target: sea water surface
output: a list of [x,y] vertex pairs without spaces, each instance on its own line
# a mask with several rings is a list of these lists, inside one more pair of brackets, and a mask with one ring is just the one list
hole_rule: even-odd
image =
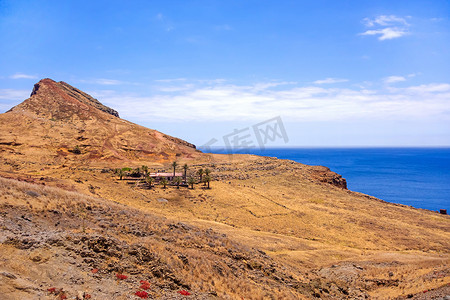
[[[348,189],[368,194],[389,202],[397,203],[430,210],[449,209],[450,199],[450,148],[286,148],[254,149],[250,148],[239,152],[293,160],[304,164],[327,166],[333,171],[342,175],[347,181]],[[228,153],[222,149],[212,149],[212,153]]]

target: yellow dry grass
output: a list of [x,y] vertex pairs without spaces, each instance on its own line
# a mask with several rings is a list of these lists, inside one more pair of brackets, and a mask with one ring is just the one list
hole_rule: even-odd
[[[142,187],[131,179],[121,180],[111,172],[101,173],[102,168],[138,167],[145,163],[152,169],[172,170],[169,164],[142,162],[126,165],[106,163],[96,168],[49,166],[36,172],[23,170],[16,173],[18,178],[28,176],[32,180],[102,198],[145,212],[196,225],[201,228],[210,228],[225,233],[235,241],[266,252],[279,262],[301,271],[315,270],[346,262],[365,262],[369,264],[379,260],[383,262],[402,261],[401,282],[398,286],[374,286],[370,293],[374,298],[384,294],[398,296],[448,284],[449,276],[429,281],[423,280],[423,274],[436,270],[448,269],[450,242],[450,218],[433,212],[400,205],[387,203],[375,198],[346,190],[315,180],[309,167],[291,162],[251,156],[235,156],[230,160],[227,156],[209,155],[205,161],[197,161],[195,167],[190,160],[190,175],[201,167],[212,169],[214,179],[211,183],[211,189],[206,189],[199,183],[193,189],[169,187],[163,190],[159,185],[151,189]],[[362,278],[383,278],[392,268],[391,264],[377,269],[363,269]],[[193,276],[202,276],[192,271]],[[167,203],[157,200],[166,199]],[[260,170],[254,166],[263,166]]]

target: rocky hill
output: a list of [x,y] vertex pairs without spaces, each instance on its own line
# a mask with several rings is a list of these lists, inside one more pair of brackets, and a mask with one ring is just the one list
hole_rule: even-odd
[[78,163],[86,161],[130,160],[169,161],[181,156],[188,158],[195,158],[201,155],[192,144],[177,138],[140,126],[119,118],[116,111],[103,105],[96,99],[64,82],[56,82],[50,79],[44,79],[35,84],[30,97],[20,104],[0,116],[0,151],[3,157],[7,157],[11,154],[16,156],[13,161],[20,161],[20,155],[26,155],[28,161],[33,156],[35,161],[42,161],[47,160],[51,163]]
[[[191,298],[198,299],[405,299],[437,299],[450,294],[450,218],[435,212],[385,202],[376,198],[348,190],[346,180],[326,167],[306,165],[287,160],[249,155],[217,155],[200,153],[190,143],[118,118],[118,113],[66,83],[43,79],[36,85],[29,99],[0,116],[0,275],[0,299],[89,299],[138,299],[142,297],[169,299]],[[178,172],[184,171],[180,166],[188,164],[187,176],[195,178],[193,187],[171,185],[167,186],[144,181],[142,165],[150,172],[162,171],[171,172],[173,160],[178,162]],[[210,189],[200,182],[199,169],[211,171]],[[128,170],[118,175],[116,168]]]
[[39,116],[57,119],[64,119],[73,118],[75,115],[79,118],[87,119],[97,112],[92,108],[94,108],[112,115],[119,118],[118,112],[102,104],[96,99],[62,81],[56,82],[48,78],[46,78],[35,84],[32,91],[29,99],[14,107],[10,110],[15,112],[20,111],[27,111],[32,112]]

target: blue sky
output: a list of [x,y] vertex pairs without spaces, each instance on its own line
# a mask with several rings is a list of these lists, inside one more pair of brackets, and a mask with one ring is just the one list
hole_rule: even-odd
[[34,83],[46,77],[67,82],[87,92],[119,111],[122,118],[202,145],[214,138],[218,141],[214,146],[223,144],[223,136],[280,115],[290,142],[277,138],[266,146],[450,146],[450,1],[242,1],[10,1],[0,0],[0,112],[4,112],[28,97]]

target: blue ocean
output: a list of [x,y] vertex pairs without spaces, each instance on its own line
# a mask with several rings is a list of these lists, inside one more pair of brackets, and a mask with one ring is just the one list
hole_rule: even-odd
[[[389,202],[397,203],[430,210],[449,209],[450,203],[450,148],[273,148],[264,150],[258,149],[247,149],[237,153],[247,153],[293,160],[304,164],[327,166],[333,171],[342,175],[347,180],[348,188],[351,190],[368,194]],[[228,153],[223,150],[213,149],[213,153]]]

